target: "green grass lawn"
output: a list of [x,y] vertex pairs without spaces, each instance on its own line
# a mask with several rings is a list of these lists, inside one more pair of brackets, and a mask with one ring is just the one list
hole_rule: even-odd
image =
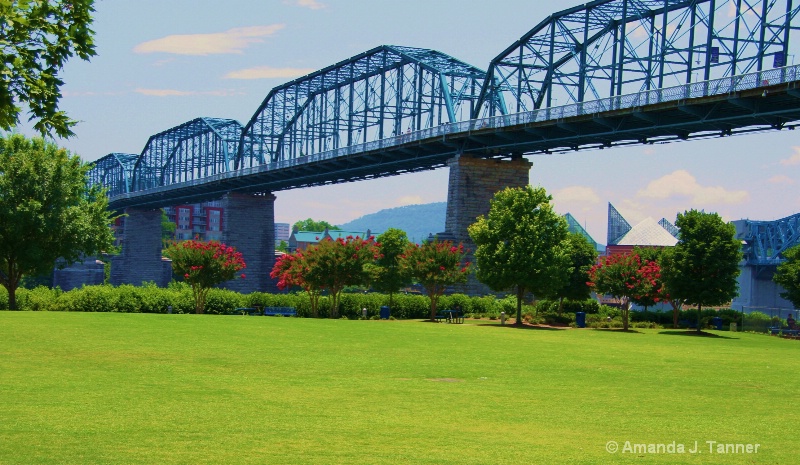
[[[416,321],[357,321],[228,316],[0,312],[0,464],[66,463],[163,464],[228,463],[456,464],[651,463],[797,464],[800,444],[796,439],[799,342],[761,335],[721,332],[719,338],[691,337],[669,331],[647,330],[637,333],[590,330],[517,329],[486,320],[459,325],[435,324]],[[757,454],[712,454],[707,442],[760,444]],[[687,452],[674,454],[622,451],[626,444],[683,444]],[[621,449],[612,455],[605,448],[613,440]],[[689,453],[697,440],[700,453]]]

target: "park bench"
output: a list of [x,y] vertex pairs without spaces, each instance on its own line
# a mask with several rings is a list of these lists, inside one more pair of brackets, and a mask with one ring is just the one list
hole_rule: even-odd
[[296,316],[296,309],[293,307],[265,307],[263,313],[264,316]]

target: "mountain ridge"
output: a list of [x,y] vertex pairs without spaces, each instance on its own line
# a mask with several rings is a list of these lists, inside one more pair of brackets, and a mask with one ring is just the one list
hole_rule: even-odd
[[368,229],[376,236],[390,228],[400,229],[405,231],[410,241],[415,242],[423,241],[431,234],[435,235],[444,231],[445,227],[446,207],[446,202],[437,202],[433,203],[409,205],[384,209],[363,216],[338,226],[344,230],[351,231],[364,231]]

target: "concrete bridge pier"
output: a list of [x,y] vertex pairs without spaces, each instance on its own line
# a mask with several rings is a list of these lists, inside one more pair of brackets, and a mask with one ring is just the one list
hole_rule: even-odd
[[145,282],[155,282],[158,286],[165,287],[171,279],[171,266],[169,262],[162,260],[162,245],[161,226],[162,214],[160,209],[150,209],[128,208],[125,213],[122,235],[122,249],[119,255],[112,257],[110,282],[114,285],[129,284],[138,286]]
[[[463,243],[470,252],[466,258],[474,264],[474,251],[476,247],[469,236],[467,228],[480,216],[488,213],[491,200],[495,193],[507,187],[523,187],[529,185],[529,175],[532,163],[522,157],[510,160],[488,159],[463,154],[452,159],[448,163],[450,169],[445,232],[438,235],[439,239]],[[473,272],[469,278],[468,283],[458,291],[471,295],[480,295],[491,293],[488,287],[478,282]]]
[[225,195],[222,200],[223,214],[223,243],[234,247],[242,254],[247,267],[244,271],[246,278],[227,282],[225,288],[244,293],[257,292],[278,292],[277,287],[275,283],[269,276],[275,261],[274,218],[274,203],[276,198],[272,193],[252,194],[246,194],[232,192]]

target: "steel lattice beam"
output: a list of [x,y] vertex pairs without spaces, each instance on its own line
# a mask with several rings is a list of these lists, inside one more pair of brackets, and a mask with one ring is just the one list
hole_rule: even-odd
[[133,169],[139,155],[122,153],[112,153],[95,161],[88,173],[88,179],[89,185],[98,185],[108,189],[107,194],[110,197],[132,192],[131,185]]
[[448,123],[467,120],[475,110],[485,72],[438,51],[398,46],[381,46],[276,88],[270,92],[244,129],[237,168],[247,167],[300,158],[318,153],[420,130]]
[[242,132],[241,124],[235,120],[214,118],[198,118],[150,137],[134,167],[132,183],[134,190],[140,190],[196,180],[231,170]]
[[790,30],[800,28],[800,6],[796,0],[597,0],[587,4],[553,14],[504,51],[491,62],[479,107],[472,118],[527,111],[540,108],[586,101],[744,74],[789,64],[790,50],[797,48],[800,38],[790,35]]
[[733,222],[736,227],[737,239],[742,240],[746,263],[750,265],[774,265],[783,262],[783,254],[787,249],[800,244],[800,213],[773,221],[761,221],[741,220]]

